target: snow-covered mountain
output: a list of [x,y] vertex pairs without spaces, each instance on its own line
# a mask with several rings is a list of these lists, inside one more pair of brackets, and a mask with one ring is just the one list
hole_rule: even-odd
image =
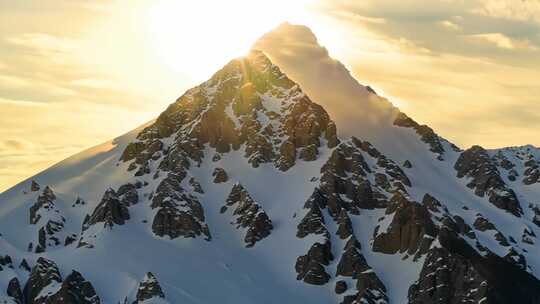
[[153,121],[117,139],[75,155],[0,194],[0,303],[415,303],[540,303],[540,247],[535,236],[540,234],[540,150],[532,146],[489,150],[476,146],[463,150],[437,135],[431,128],[417,123],[371,89],[356,82],[343,65],[329,57],[308,28],[286,24],[263,36],[247,56],[232,60],[207,81],[185,93]]

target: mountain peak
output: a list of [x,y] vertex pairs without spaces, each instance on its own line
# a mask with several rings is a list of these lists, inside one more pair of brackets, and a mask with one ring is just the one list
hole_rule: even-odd
[[[331,58],[309,28],[285,23],[261,38],[247,55],[230,61],[205,82],[185,92],[154,121],[111,142],[78,154],[0,195],[0,302],[57,303],[62,302],[103,303],[380,303],[515,303],[536,304],[540,296],[540,248],[535,240],[540,233],[540,206],[537,202],[540,182],[540,151],[532,147],[496,150],[475,147],[462,151],[436,134],[429,126],[419,124],[353,78],[344,65]],[[62,280],[65,269],[78,268]],[[19,263],[21,271],[12,268]]]
[[306,26],[283,23],[264,35],[254,43],[252,48],[263,52],[293,80],[298,83],[313,100],[325,108],[338,126],[338,131],[341,137],[357,136],[363,138],[368,138],[369,133],[357,133],[362,129],[371,131],[378,128],[390,126],[398,112],[390,102],[374,93],[372,89],[360,84],[343,64],[331,57],[327,49],[320,45],[313,31]]
[[216,150],[217,155],[234,150],[243,149],[248,160],[255,168],[264,163],[272,162],[281,170],[286,171],[295,164],[297,158],[307,161],[315,160],[322,146],[334,147],[337,143],[335,126],[324,109],[310,100],[295,82],[289,79],[262,51],[252,50],[247,56],[232,60],[206,82],[189,90],[159,116],[155,123],[143,130],[138,136],[138,141],[130,144],[125,150],[120,160],[126,161],[137,160],[130,165],[130,170],[137,170],[136,175],[141,176],[150,172],[150,162],[160,162],[159,169],[170,170],[171,155],[166,152],[172,149],[185,157],[199,163],[203,160],[205,145]]

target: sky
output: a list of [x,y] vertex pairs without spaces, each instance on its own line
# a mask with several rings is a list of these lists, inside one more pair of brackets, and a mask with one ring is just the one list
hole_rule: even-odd
[[133,0],[16,0],[0,0],[0,187],[1,191],[73,154],[122,134],[154,118],[187,89],[205,80],[229,60],[244,54],[259,37],[285,21],[309,26],[332,56],[345,64],[359,82],[370,86],[420,123],[428,124],[441,135],[464,149],[476,143],[488,148],[529,144],[540,145],[537,132],[540,128],[540,0],[368,0],[364,1],[336,0],[213,1]]

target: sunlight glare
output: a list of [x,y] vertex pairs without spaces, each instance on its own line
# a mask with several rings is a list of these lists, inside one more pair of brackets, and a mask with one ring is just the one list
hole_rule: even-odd
[[147,15],[147,32],[151,48],[161,62],[176,73],[184,73],[195,80],[201,81],[207,78],[229,60],[245,54],[257,38],[282,22],[301,22],[307,7],[313,0],[294,1],[278,0],[267,2],[240,0],[219,1],[203,0],[190,2],[169,0],[161,0],[150,5]]

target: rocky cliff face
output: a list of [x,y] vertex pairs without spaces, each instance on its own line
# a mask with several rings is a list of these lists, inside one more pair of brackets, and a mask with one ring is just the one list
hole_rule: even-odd
[[[65,242],[70,236],[66,234],[65,227],[66,219],[63,215],[61,210],[57,208],[55,203],[56,197],[52,189],[48,186],[46,186],[38,197],[35,203],[31,206],[29,211],[30,217],[30,224],[36,228],[37,232],[37,236],[36,241],[28,243],[28,251],[35,251],[36,253],[40,253],[46,251],[48,247],[54,247],[65,244]],[[39,186],[34,180],[31,186],[32,191],[39,191]]]
[[[331,93],[327,83],[320,83],[326,90],[313,87],[312,79],[297,72],[309,65],[279,68],[273,61],[287,62],[283,56],[296,56],[284,50],[290,41],[283,40],[281,53],[252,50],[248,55],[231,61],[204,83],[187,91],[152,123],[97,150],[95,154],[76,157],[0,195],[0,303],[278,303],[417,303],[540,303],[540,248],[536,239],[540,232],[539,173],[540,149],[523,147],[489,150],[476,146],[462,151],[430,129],[390,106],[372,90],[356,83],[351,87],[336,86]],[[343,91],[351,92],[352,116],[343,115],[331,105],[332,96],[343,106]],[[314,47],[314,38],[301,43],[325,58],[323,65],[333,64],[326,52]],[[295,71],[298,83],[284,74],[284,69]],[[343,122],[343,117],[357,117],[354,123]],[[300,83],[309,83],[310,92],[305,92]],[[329,83],[335,84],[336,75],[328,75]],[[334,73],[347,72],[338,66]]]
[[237,183],[233,187],[226,201],[226,204],[221,208],[221,212],[223,213],[227,212],[228,207],[234,207],[234,211],[232,213],[235,218],[234,224],[240,229],[241,228],[246,230],[244,240],[247,247],[251,247],[255,245],[255,243],[269,236],[273,227],[272,222],[262,207],[253,200],[245,188],[241,184]]
[[322,107],[312,102],[301,90],[298,85],[289,79],[260,51],[253,51],[246,57],[232,61],[219,71],[208,81],[199,86],[188,91],[158,117],[155,123],[141,132],[134,143],[129,144],[120,159],[124,161],[133,161],[130,166],[137,176],[146,174],[153,163],[162,171],[179,170],[178,166],[190,161],[197,163],[203,160],[205,145],[215,149],[216,158],[229,151],[242,149],[246,158],[254,168],[264,163],[272,163],[280,170],[285,171],[292,167],[298,159],[310,161],[316,160],[320,146],[334,147],[337,143],[336,127]]
[[458,178],[468,177],[469,181],[467,187],[473,189],[475,194],[482,197],[487,195],[490,202],[499,208],[503,209],[519,217],[522,212],[520,204],[513,190],[507,186],[500,176],[498,169],[488,154],[486,150],[479,146],[473,146],[461,154],[455,165]]
[[146,303],[150,302],[155,299],[164,299],[165,296],[157,279],[153,274],[149,272],[145,276],[139,285],[137,290],[136,297],[135,301],[132,303]]

